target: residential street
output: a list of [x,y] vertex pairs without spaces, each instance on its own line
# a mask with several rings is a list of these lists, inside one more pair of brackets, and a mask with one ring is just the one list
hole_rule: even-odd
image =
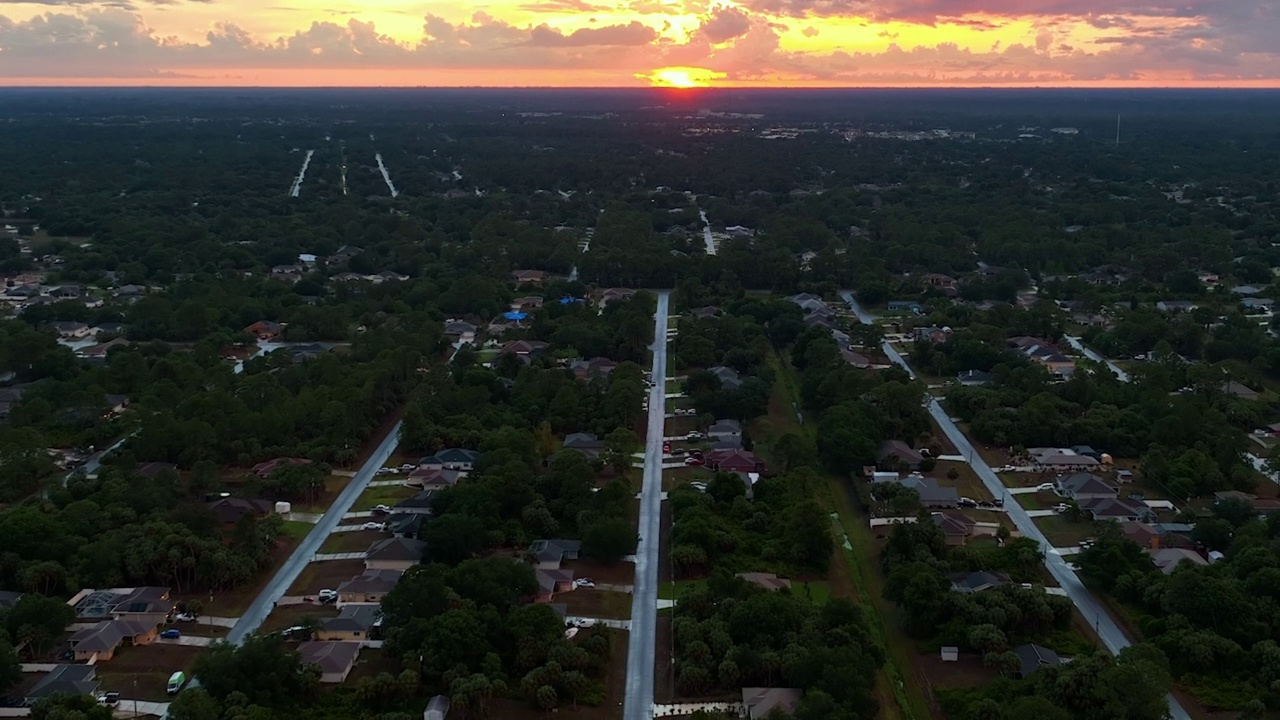
[[227,635],[228,642],[239,644],[251,633],[258,629],[279,599],[283,596],[316,554],[324,541],[338,524],[375,475],[376,470],[382,466],[398,446],[401,423],[397,422],[338,497],[248,608]]
[[664,291],[658,294],[654,334],[652,376],[656,384],[649,392],[649,408],[642,490],[639,511],[638,533],[640,537],[636,555],[630,639],[628,645],[626,692],[623,713],[624,720],[652,720],[654,709],[654,680],[655,666],[658,556],[660,531],[662,478],[662,447],[665,424],[665,385],[667,357],[667,333],[670,292]]
[[[1023,535],[1036,541],[1044,554],[1044,564],[1086,621],[1093,624],[1101,640],[1110,652],[1115,653],[1130,645],[1130,641],[1109,613],[1083,584],[1068,561],[1060,554],[1056,552],[1029,515],[1016,500],[1005,504],[1006,512]],[[937,399],[931,399],[928,406],[930,414],[956,448],[957,454],[969,458],[971,466],[994,498],[1007,497],[1007,490],[1000,479],[950,418]],[[914,377],[914,373],[900,353],[886,341],[881,346],[890,360],[904,369]],[[863,323],[874,322],[875,318],[862,309],[849,292],[842,292],[842,296]],[[1171,720],[1190,720],[1190,715],[1171,694],[1168,699]]]

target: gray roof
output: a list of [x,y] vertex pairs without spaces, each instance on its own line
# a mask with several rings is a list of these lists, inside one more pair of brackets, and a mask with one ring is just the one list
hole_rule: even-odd
[[574,554],[580,551],[582,541],[556,538],[558,539],[542,539],[534,541],[530,547],[530,551],[537,557],[540,562],[560,561],[566,553]]
[[1021,663],[1020,673],[1024,678],[1033,673],[1041,667],[1061,665],[1063,661],[1056,652],[1048,648],[1034,644],[1026,644],[1013,648],[1013,652],[1017,655]]
[[918,463],[923,460],[923,455],[919,451],[912,448],[903,441],[899,440],[887,440],[882,442],[877,451],[877,461],[882,462],[891,456],[896,456],[899,461],[910,463]]
[[10,591],[0,591],[0,609],[5,609],[12,608],[17,602],[20,597],[22,597],[22,593]]
[[934,505],[954,505],[958,503],[959,498],[957,490],[951,487],[939,487],[935,479],[912,475],[900,481],[902,485],[916,490],[923,505],[929,506]]
[[951,575],[952,589],[960,592],[969,593],[979,592],[997,586],[1009,583],[1009,578],[1007,574],[984,571],[977,571],[968,573],[956,573]]
[[799,703],[802,691],[796,688],[743,688],[742,690],[743,704],[747,711],[747,716],[752,720],[764,718],[776,709],[789,716]]
[[96,667],[91,665],[67,664],[60,664],[42,678],[26,693],[25,698],[30,701],[58,694],[76,695],[83,694],[93,694],[100,687],[96,677]]
[[366,632],[381,620],[381,610],[379,606],[371,605],[345,605],[337,617],[322,619],[321,624],[324,630],[339,632]]
[[345,671],[353,665],[360,649],[360,643],[356,642],[324,641],[309,641],[301,644],[298,649],[301,655],[303,663],[316,665],[325,673],[340,673]]
[[1075,473],[1061,478],[1057,481],[1058,488],[1064,493],[1070,495],[1084,494],[1099,495],[1109,494],[1113,495],[1117,494],[1117,489],[1098,476],[1090,473]]
[[424,720],[443,720],[446,718],[450,708],[450,701],[449,697],[442,695],[436,695],[430,699],[424,712],[423,716]]

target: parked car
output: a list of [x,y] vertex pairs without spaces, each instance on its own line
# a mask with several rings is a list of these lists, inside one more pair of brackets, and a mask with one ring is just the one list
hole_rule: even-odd
[[393,509],[389,506],[384,504],[380,504],[375,506],[371,510],[371,512],[377,515],[382,515],[389,514]]
[[336,602],[338,595],[335,589],[322,589],[317,595],[319,602],[323,604],[330,604]]
[[376,530],[380,531],[385,529],[385,524],[376,522],[366,522],[361,525],[361,530]]
[[119,704],[120,696],[119,692],[106,692],[97,695],[97,702],[108,707],[114,707]]
[[694,449],[689,451],[689,455],[694,458],[703,459],[703,451]]
[[196,615],[193,613],[186,612],[177,614],[174,619],[181,622],[194,622],[196,619]]
[[702,440],[704,437],[703,433],[696,431],[691,431],[685,435],[687,441],[693,441]]
[[1051,491],[1055,490],[1055,485],[1052,483],[1042,483],[1036,487],[1036,491]]
[[662,448],[664,454],[671,454],[671,447],[670,443],[665,443],[664,441]]
[[697,481],[689,483],[689,486],[693,488],[702,492],[706,492],[708,485],[703,482],[698,482]]
[[379,468],[374,474],[380,476],[384,475],[389,474],[391,468],[387,468],[383,467],[385,468]]
[[689,452],[683,448],[676,448],[671,451],[671,455],[676,457],[685,456]]
[[1004,507],[1004,498],[997,498],[992,501],[996,507]]
[[978,507],[978,502],[970,498],[964,497],[959,497],[958,504],[963,507]]
[[589,578],[578,578],[573,580],[573,586],[576,588],[594,588],[595,584],[593,580]]
[[994,508],[995,504],[991,501],[982,500],[984,501],[978,501],[977,506],[984,508]]
[[406,463],[399,466],[399,470],[403,472],[410,472],[418,467],[413,464]]
[[177,639],[181,637],[181,633],[177,628],[172,628],[164,631],[160,633],[160,637],[164,639]]
[[1060,503],[1054,506],[1054,511],[1058,513],[1062,513],[1066,512],[1070,509],[1070,505],[1064,503]]
[[687,466],[703,466],[703,461],[700,457],[691,456],[685,458],[684,463]]

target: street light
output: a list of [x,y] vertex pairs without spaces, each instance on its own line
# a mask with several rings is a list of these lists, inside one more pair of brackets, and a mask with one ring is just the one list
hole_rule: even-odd
[[139,716],[138,709],[137,677],[135,673],[132,680],[133,690],[133,698],[134,710],[133,715],[135,718]]

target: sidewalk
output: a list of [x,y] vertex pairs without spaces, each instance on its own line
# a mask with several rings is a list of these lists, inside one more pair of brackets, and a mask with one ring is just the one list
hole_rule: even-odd
[[346,560],[365,559],[367,556],[367,552],[347,552],[343,553],[320,553],[313,556],[312,562],[316,562],[336,560]]

